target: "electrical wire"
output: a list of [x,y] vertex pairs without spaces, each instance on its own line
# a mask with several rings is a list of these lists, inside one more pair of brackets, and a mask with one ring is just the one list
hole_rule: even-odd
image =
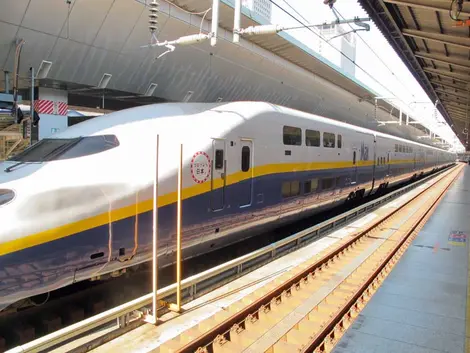
[[[348,34],[352,32],[357,34],[357,35],[361,40],[373,53],[380,61],[392,74],[401,85],[414,97],[414,96],[407,88],[398,78],[394,73],[386,64],[380,57],[368,44],[357,32],[357,30],[353,28],[351,24],[348,24],[351,29],[351,31],[333,37],[327,40],[327,41],[331,41],[333,39],[338,37],[339,36]],[[310,22],[304,17],[292,6],[286,1],[288,0],[283,0],[283,2],[287,4],[292,10],[306,22]],[[345,18],[337,9],[332,7],[332,10],[338,14],[344,21],[346,19]],[[397,98],[396,96],[394,95]]]
[[397,98],[391,91],[359,65],[352,59],[344,53],[344,52],[337,48],[332,44],[324,37],[318,33],[314,31],[309,27],[288,11],[278,4],[273,0],[269,0],[271,3],[277,7],[286,14],[298,22],[305,28],[307,29],[318,37],[324,41],[348,60],[353,63],[356,67],[362,71],[374,81],[392,95]]
[[[404,88],[414,97],[414,93],[413,95],[409,89],[401,82],[395,74],[383,60],[377,53],[373,48],[371,48],[369,44],[364,40],[360,34],[356,33],[356,34],[359,38],[379,60],[384,66],[395,78],[401,85]],[[345,21],[345,17],[335,8],[336,13]],[[354,28],[350,25],[352,24],[348,24],[351,29],[354,30]]]

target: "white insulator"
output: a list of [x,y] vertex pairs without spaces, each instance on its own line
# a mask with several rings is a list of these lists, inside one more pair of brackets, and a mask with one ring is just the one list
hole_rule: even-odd
[[181,37],[175,41],[176,44],[185,45],[187,45],[197,43],[206,40],[210,38],[210,36],[206,34],[193,34],[195,35],[190,35]]
[[155,0],[153,0],[149,5],[149,13],[150,11],[149,18],[149,29],[151,33],[154,33],[158,28],[158,19],[159,7],[159,3]]
[[283,30],[283,27],[279,25],[263,25],[259,26],[251,26],[247,28],[242,30],[241,33],[245,35],[252,35],[271,34],[275,34]]

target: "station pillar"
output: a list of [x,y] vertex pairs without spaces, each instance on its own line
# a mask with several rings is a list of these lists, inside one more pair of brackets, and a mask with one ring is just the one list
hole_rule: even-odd
[[68,118],[67,114],[68,110],[68,95],[67,91],[49,88],[39,87],[38,98],[34,104],[36,112],[38,113],[40,118],[38,130],[38,136],[39,140],[49,137],[54,134],[65,130],[68,126]]

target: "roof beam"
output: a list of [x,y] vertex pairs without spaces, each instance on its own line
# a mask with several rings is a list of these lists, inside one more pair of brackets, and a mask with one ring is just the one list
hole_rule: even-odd
[[467,112],[466,105],[464,104],[459,104],[452,101],[446,100],[448,99],[443,98],[441,101],[447,106],[456,110],[459,110],[465,113]]
[[460,122],[468,122],[468,118],[467,118],[465,113],[458,111],[455,110],[451,108],[449,108],[449,110],[452,116],[452,119],[457,121]]
[[418,38],[447,44],[467,49],[470,49],[470,38],[466,37],[437,33],[404,28],[402,31],[403,35],[410,37]]
[[[442,12],[448,13],[449,11],[450,1],[443,1],[433,0],[432,2],[425,0],[383,0],[384,2],[393,4],[425,9]],[[463,16],[470,16],[470,12],[461,11],[463,12],[459,13]]]
[[[456,120],[458,122],[466,123],[468,120],[462,116],[457,116],[459,117],[452,116],[452,119]],[[454,113],[451,114],[455,115]]]
[[468,60],[461,60],[450,57],[443,55],[432,54],[421,52],[415,52],[415,56],[419,58],[426,59],[446,64],[450,64],[455,66],[458,67],[469,70],[470,69],[470,65]]
[[447,88],[456,90],[461,91],[468,92],[468,88],[461,86],[444,83],[442,81],[438,81],[433,79],[431,79],[431,82],[432,84]]
[[468,100],[469,98],[468,96],[464,96],[459,94],[456,94],[456,93],[443,90],[436,89],[435,91],[439,93],[451,95],[456,96],[456,97]]
[[437,75],[443,76],[452,79],[466,83],[470,83],[470,75],[463,75],[443,70],[430,68],[423,68],[424,71],[430,73]]

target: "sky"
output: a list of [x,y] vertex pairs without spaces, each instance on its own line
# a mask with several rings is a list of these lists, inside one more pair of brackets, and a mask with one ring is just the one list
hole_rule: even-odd
[[[434,110],[434,103],[430,99],[382,34],[372,21],[368,21],[371,31],[360,31],[354,34],[356,43],[355,78],[383,97],[391,98],[389,102],[397,106],[435,133],[459,149],[464,149],[453,132],[439,112]],[[336,18],[331,9],[320,0],[271,0],[276,4],[289,12],[304,23],[317,24],[334,21]],[[339,65],[340,54],[324,41],[307,29],[299,29],[286,31],[292,36],[310,48],[318,52],[318,42],[322,41],[322,52],[324,56]],[[357,16],[363,18],[369,17],[356,0],[337,0],[334,6],[344,18],[351,19]],[[272,11],[271,23],[286,26],[299,24],[298,22],[273,4]],[[341,42],[339,39],[328,42],[338,50]],[[352,30],[347,23],[342,27],[347,31]],[[325,51],[324,47],[329,47],[329,53]],[[352,24],[350,25],[354,28],[360,28]]]

